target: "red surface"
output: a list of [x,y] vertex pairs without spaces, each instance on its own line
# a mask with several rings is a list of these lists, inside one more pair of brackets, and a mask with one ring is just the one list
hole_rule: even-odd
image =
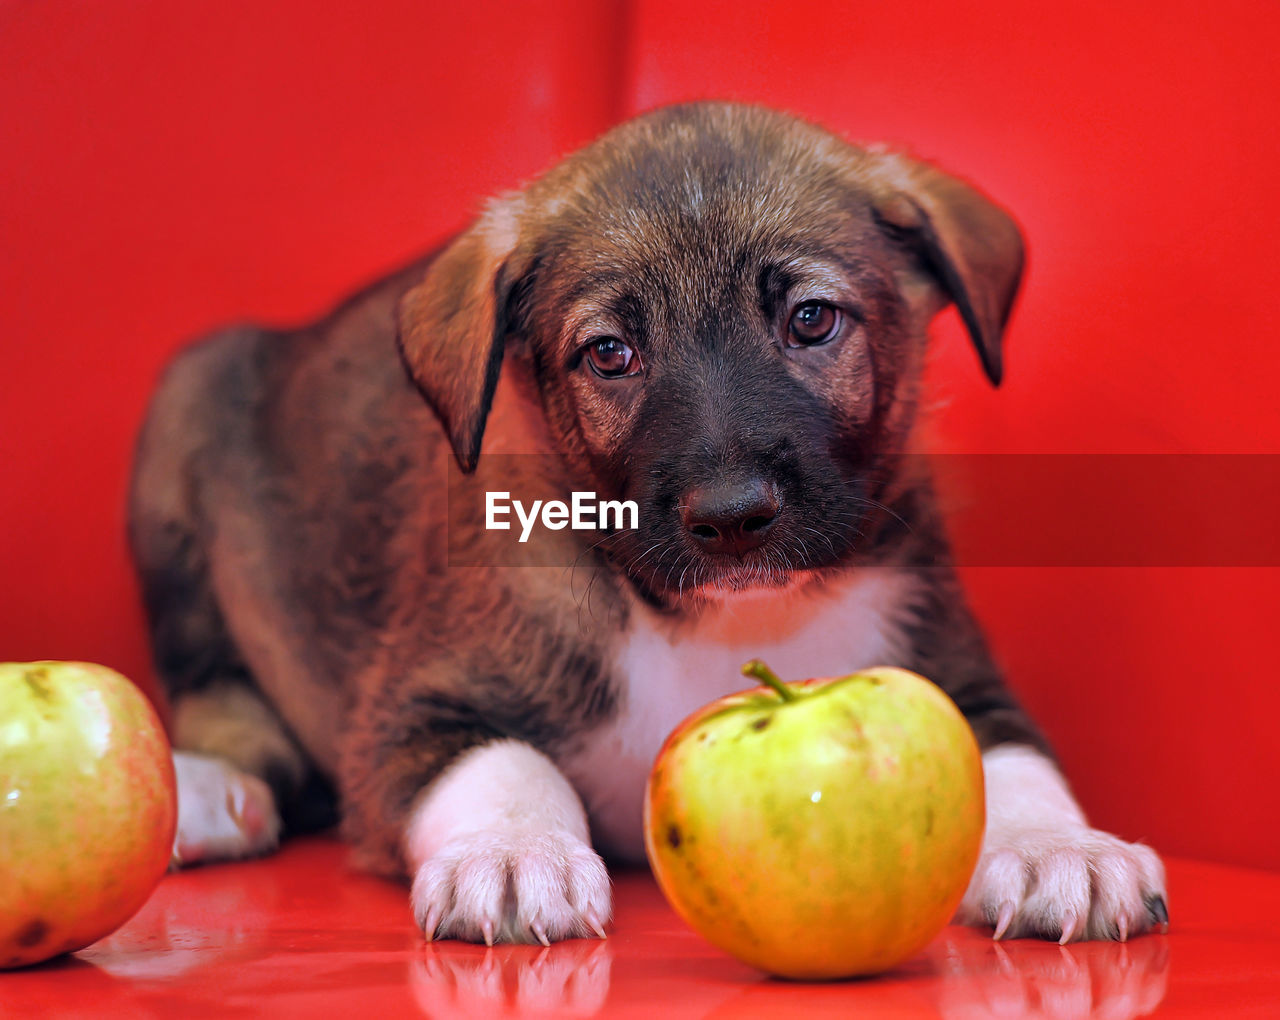
[[[1010,336],[1006,386],[988,391],[952,315],[940,321],[932,368],[938,441],[944,449],[981,451],[1280,452],[1279,270],[1270,229],[1280,217],[1278,7],[1247,0],[1030,5],[1013,0],[895,4],[552,0],[537,5],[277,0],[270,3],[0,2],[0,409],[0,657],[97,659],[148,682],[145,642],[122,539],[122,501],[132,437],[162,359],[192,335],[234,318],[298,321],[461,224],[487,195],[518,183],[624,114],[672,99],[717,95],[758,100],[813,116],[853,137],[896,141],[978,182],[1017,213],[1030,239],[1030,271]],[[1280,592],[1278,569],[968,568],[969,590],[1018,689],[1049,731],[1087,809],[1098,824],[1185,855],[1280,868],[1280,814],[1262,809],[1280,783],[1273,619]]]
[[483,947],[446,941],[427,946],[413,928],[404,887],[344,871],[341,845],[314,838],[288,845],[275,859],[194,870],[167,877],[146,907],[119,932],[71,958],[0,975],[0,1006],[9,1016],[277,1016],[584,1017],[639,1018],[836,1016],[981,1018],[1197,1016],[1274,1017],[1280,998],[1280,875],[1180,861],[1170,861],[1171,932],[1118,943],[1058,945],[1024,940],[997,944],[975,930],[949,926],[924,952],[883,977],[860,981],[810,985],[771,980],[717,951],[682,925],[645,871],[615,876],[616,914],[609,939],[565,942],[550,947]]

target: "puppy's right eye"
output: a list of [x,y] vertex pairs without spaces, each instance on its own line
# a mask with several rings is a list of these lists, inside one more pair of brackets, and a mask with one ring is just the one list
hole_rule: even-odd
[[843,320],[841,311],[829,303],[817,301],[807,301],[795,308],[789,321],[787,342],[789,346],[816,346],[830,341],[839,333]]
[[602,378],[611,379],[637,374],[640,369],[640,362],[633,347],[616,337],[606,336],[596,338],[586,349],[586,358],[593,372]]

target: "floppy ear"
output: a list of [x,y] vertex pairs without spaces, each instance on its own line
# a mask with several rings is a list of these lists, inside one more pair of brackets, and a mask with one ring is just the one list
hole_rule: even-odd
[[399,350],[410,375],[443,424],[460,467],[467,473],[474,471],[503,356],[507,330],[506,307],[513,274],[505,271],[518,242],[523,202],[519,194],[493,202],[472,228],[456,238],[429,266],[424,280],[404,295],[397,310]]
[[893,231],[914,241],[931,272],[957,307],[991,383],[998,386],[1003,375],[1002,338],[1022,276],[1024,253],[1022,235],[1010,214],[969,185],[932,167],[900,156],[887,156],[890,190],[875,199],[876,216]]

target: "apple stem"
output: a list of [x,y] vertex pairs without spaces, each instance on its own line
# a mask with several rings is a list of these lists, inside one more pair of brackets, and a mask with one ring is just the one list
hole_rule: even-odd
[[742,673],[747,676],[754,677],[773,689],[783,701],[796,701],[796,694],[785,684],[778,677],[768,666],[758,659],[754,659],[742,666]]

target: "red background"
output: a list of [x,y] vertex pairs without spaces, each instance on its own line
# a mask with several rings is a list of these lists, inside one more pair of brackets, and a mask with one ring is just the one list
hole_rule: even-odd
[[[666,101],[706,96],[757,100],[808,115],[855,139],[893,141],[974,180],[1018,214],[1030,241],[1029,274],[1009,338],[1006,386],[988,390],[952,313],[939,320],[932,367],[937,441],[944,450],[984,452],[1280,453],[1279,260],[1276,256],[1279,66],[1276,8],[1254,2],[1079,3],[1048,8],[1015,0],[899,4],[550,0],[536,4],[223,0],[219,3],[0,1],[0,465],[0,658],[93,658],[151,683],[140,611],[124,548],[122,504],[132,441],[159,366],[193,335],[233,319],[299,322],[463,224],[489,193],[514,186],[622,117]],[[1025,568],[966,568],[971,594],[1016,687],[1047,728],[1094,823],[1176,853],[1280,869],[1280,742],[1272,735],[1280,705],[1273,631],[1280,585],[1277,568]]]

